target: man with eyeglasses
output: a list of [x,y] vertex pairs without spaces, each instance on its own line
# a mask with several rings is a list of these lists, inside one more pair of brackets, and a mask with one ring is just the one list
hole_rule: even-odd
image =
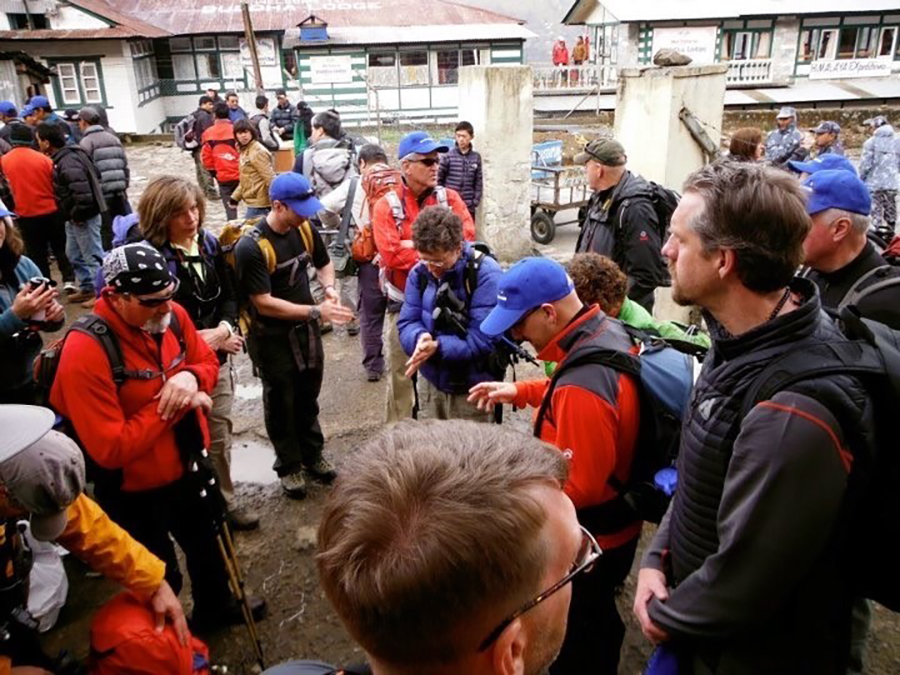
[[425,131],[415,131],[406,135],[400,142],[398,152],[404,182],[397,191],[390,190],[373,206],[372,217],[373,236],[378,250],[379,262],[384,278],[383,289],[388,299],[388,304],[384,330],[386,369],[389,374],[384,422],[390,423],[411,417],[414,405],[414,393],[412,381],[405,376],[407,356],[400,342],[397,322],[404,297],[407,278],[410,271],[419,260],[412,238],[412,227],[421,210],[429,206],[439,205],[450,208],[462,221],[464,238],[468,241],[475,240],[475,226],[465,203],[457,192],[438,185],[439,154],[448,152],[449,147],[434,140]]
[[621,516],[619,489],[628,482],[639,428],[640,411],[637,386],[632,377],[589,358],[595,351],[633,351],[633,343],[620,322],[605,315],[597,305],[584,306],[563,266],[547,258],[525,258],[511,267],[498,281],[497,304],[481,325],[481,331],[490,336],[508,335],[515,341],[527,341],[538,350],[537,359],[558,363],[559,376],[515,383],[485,382],[472,387],[469,400],[481,409],[491,409],[495,404],[508,403],[520,408],[527,406],[535,407],[534,436],[556,446],[570,458],[570,474],[564,490],[575,505],[580,521],[596,536],[605,553],[593,575],[576,580],[573,586],[568,632],[559,658],[551,669],[551,673],[616,673],[625,629],[615,603],[616,592],[629,573],[641,530],[641,521]]
[[[572,579],[588,571],[602,554],[595,540],[578,525],[574,507],[564,491],[568,470],[564,454],[535,439],[501,427],[465,421],[396,424],[367,442],[354,456],[354,471],[343,474],[328,499],[319,527],[316,562],[322,587],[347,631],[366,651],[369,667],[343,669],[345,673],[410,675],[543,673],[557,656],[565,634]],[[336,672],[331,667],[294,662],[271,669],[271,675]]]
[[[148,244],[127,244],[108,253],[102,265],[105,287],[94,308],[94,322],[67,335],[50,395],[50,404],[66,421],[90,460],[95,496],[109,516],[166,563],[166,579],[177,595],[183,584],[171,535],[184,551],[194,600],[193,627],[198,630],[242,622],[241,607],[233,600],[209,509],[188,476],[186,459],[210,445],[206,417],[213,405],[209,395],[217,382],[219,363],[214,352],[199,335],[186,311],[172,301],[179,285],[161,254]],[[110,332],[124,370],[118,378],[104,341]],[[266,603],[252,599],[253,613],[262,616]]]

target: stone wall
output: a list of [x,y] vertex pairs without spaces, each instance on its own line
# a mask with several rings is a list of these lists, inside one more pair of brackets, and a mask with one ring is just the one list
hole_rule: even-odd
[[799,38],[800,20],[795,17],[781,17],[776,20],[774,31],[771,56],[772,60],[772,81],[777,84],[790,84],[793,78]]

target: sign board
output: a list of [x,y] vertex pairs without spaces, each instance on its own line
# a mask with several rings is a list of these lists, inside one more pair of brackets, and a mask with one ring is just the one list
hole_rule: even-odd
[[847,60],[816,60],[811,63],[809,77],[811,79],[835,79],[877,77],[891,77],[892,60],[864,59],[849,59]]
[[660,49],[666,48],[675,50],[693,59],[693,63],[698,65],[715,63],[716,42],[718,27],[713,26],[695,27],[654,28],[651,59]]
[[[275,40],[272,38],[258,38],[256,41],[260,66],[280,66],[275,45]],[[252,61],[249,46],[244,38],[239,41],[241,62],[244,67],[252,72]]]
[[311,74],[311,80],[313,84],[351,83],[353,79],[352,59],[350,55],[329,55],[325,56],[313,56],[309,58]]

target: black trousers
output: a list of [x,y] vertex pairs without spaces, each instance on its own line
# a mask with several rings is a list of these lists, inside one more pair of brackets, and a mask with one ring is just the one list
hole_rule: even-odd
[[574,675],[582,673],[590,673],[598,675],[617,675],[620,651],[625,635],[625,627],[619,615],[615,600],[617,588],[623,583],[630,571],[638,541],[635,539],[615,549],[605,549],[601,558],[590,572],[573,579],[572,596],[568,617],[567,633],[559,656],[550,669],[551,675]]
[[231,182],[218,182],[219,195],[228,220],[233,220],[237,218],[237,209],[230,205],[230,200],[233,194],[239,185],[239,181],[235,181]]
[[232,605],[233,600],[224,563],[219,549],[209,508],[186,477],[159,488],[137,492],[105,491],[97,494],[98,501],[111,518],[164,562],[166,566],[165,578],[177,595],[180,591],[183,580],[170,534],[184,551],[196,612],[214,613]]
[[[292,347],[288,336],[250,337],[250,352],[262,382],[265,425],[276,454],[274,469],[280,477],[297,471],[303,466],[311,466],[321,458],[324,438],[318,419],[319,409],[318,398],[323,381],[324,363],[321,357],[310,359],[310,363],[298,363],[303,357],[295,353],[297,346]],[[302,352],[308,353],[309,345],[304,339],[299,347]]]
[[115,217],[128,215],[132,213],[132,208],[127,198],[127,194],[124,192],[106,196],[107,210],[102,214],[101,227],[101,238],[103,250],[108,251],[112,249],[113,233],[113,222]]
[[64,282],[74,282],[75,278],[73,269],[66,255],[66,241],[65,220],[59,212],[44,215],[31,217],[18,217],[16,222],[22,235],[26,254],[37,266],[45,278],[51,278],[48,251],[48,247],[52,250]]

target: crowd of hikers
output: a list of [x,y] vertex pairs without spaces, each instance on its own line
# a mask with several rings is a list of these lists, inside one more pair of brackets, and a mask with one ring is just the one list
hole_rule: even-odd
[[[254,115],[211,89],[175,130],[176,143],[195,159],[196,177],[152,177],[132,212],[126,193],[131,178],[125,151],[97,108],[83,108],[71,127],[38,95],[22,113],[4,101],[0,268],[0,673],[210,673],[215,659],[202,639],[224,626],[246,623],[255,660],[271,674],[617,673],[626,630],[616,601],[640,551],[633,612],[653,650],[647,673],[862,673],[872,601],[900,611],[900,589],[895,572],[900,464],[890,440],[892,416],[900,402],[900,245],[893,241],[900,156],[891,125],[877,116],[857,167],[842,154],[836,122],[816,126],[816,156],[800,156],[795,110],[783,108],[767,141],[753,128],[735,133],[729,154],[695,171],[675,193],[632,172],[624,145],[609,137],[592,140],[574,157],[592,194],[570,262],[530,256],[504,268],[477,235],[484,167],[471,123],[461,121],[448,142],[414,130],[401,138],[396,154],[345,131],[339,112],[291,104],[282,89],[271,113],[267,96],[256,96]],[[265,517],[240,502],[230,475],[237,358],[246,350],[260,380],[265,423],[283,496],[303,500],[311,481],[331,485],[319,523],[315,558],[322,590],[348,633],[366,652],[361,665],[265,661],[267,600],[245,584],[235,532],[265,527]],[[89,662],[43,653],[38,634],[48,619],[31,601],[49,582],[35,573],[44,542],[55,542],[125,589],[93,616]],[[343,461],[331,462],[318,416],[330,331],[360,338],[362,361],[363,396],[384,391],[384,427]],[[681,305],[699,308],[697,326],[668,321],[652,313],[661,286]],[[533,409],[531,435],[512,430],[502,419],[508,407]],[[229,221],[219,229],[206,224],[207,201],[221,201]],[[42,337],[67,325],[64,299],[85,309],[55,341]],[[294,168],[276,174],[272,153],[293,148]],[[532,380],[509,376],[520,361],[532,362]],[[190,619],[178,598],[190,577]],[[645,522],[655,527],[649,543],[639,546]]]

